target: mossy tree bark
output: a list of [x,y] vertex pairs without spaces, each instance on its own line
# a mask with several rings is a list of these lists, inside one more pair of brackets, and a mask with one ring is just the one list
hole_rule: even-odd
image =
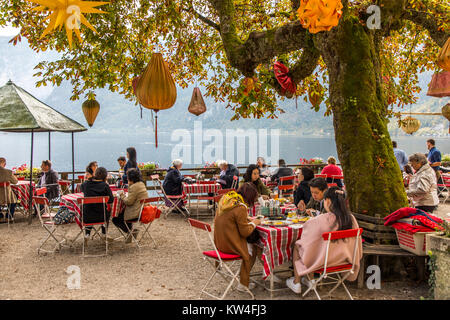
[[316,45],[320,50],[328,69],[330,79],[330,94],[337,151],[342,166],[349,198],[350,207],[354,212],[385,216],[399,208],[407,205],[407,200],[402,181],[402,175],[393,152],[391,140],[387,129],[386,104],[381,85],[380,63],[378,47],[379,40],[374,33],[366,29],[358,22],[357,18],[348,16],[340,22],[339,27],[330,32],[321,34],[316,41]]

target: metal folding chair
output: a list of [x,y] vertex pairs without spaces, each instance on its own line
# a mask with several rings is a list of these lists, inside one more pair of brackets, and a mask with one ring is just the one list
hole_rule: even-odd
[[[281,177],[279,178],[278,191],[280,197],[288,196],[292,195],[295,189],[294,180],[295,182],[295,176],[284,176],[286,177]],[[288,181],[286,184],[284,183],[287,181]]]
[[[441,195],[443,196],[442,201],[442,203],[446,203],[446,202],[450,196],[450,176],[446,176],[442,175],[441,176],[443,183],[437,183],[437,187],[438,196]],[[444,196],[444,192],[445,194],[446,192],[445,197]]]
[[[219,300],[223,300],[231,288],[235,281],[239,284],[239,279],[238,275],[240,270],[238,269],[235,273],[231,269],[236,261],[242,260],[241,255],[223,253],[218,250],[214,242],[212,235],[212,230],[210,224],[189,218],[188,220],[194,235],[197,246],[204,260],[206,260],[214,269],[214,271],[202,289],[199,298],[204,294]],[[229,282],[224,292],[220,297],[206,291],[206,289],[216,274],[219,274],[225,281]],[[197,229],[202,230],[207,232],[211,243],[213,247],[213,250],[207,251],[203,251],[200,245],[199,240],[195,231]],[[255,299],[253,294],[247,287],[247,291],[253,299]]]
[[[47,237],[42,241],[38,249],[38,255],[42,250],[42,252],[53,253],[58,250],[59,251],[65,242],[70,243],[67,247],[73,247],[73,242],[79,237],[77,236],[73,241],[69,241],[66,236],[66,233],[59,233],[58,231],[67,226],[74,223],[72,223],[61,225],[57,225],[53,220],[53,216],[51,215],[48,198],[42,197],[38,197],[34,196],[33,199],[33,203],[38,213],[37,215],[42,226],[48,233]],[[44,245],[52,238],[56,243],[52,250],[43,249]],[[42,206],[42,210],[39,208]]]
[[[108,241],[107,237],[108,231],[108,220],[106,216],[106,208],[109,198],[108,196],[100,196],[98,197],[88,197],[78,198],[77,201],[81,206],[81,216],[80,221],[82,232],[84,237],[86,237],[86,231],[87,227],[91,227],[94,232],[91,236],[92,240],[97,234],[101,238],[99,231],[101,230],[101,226],[105,228],[105,254],[97,255],[85,255],[85,241],[83,241],[82,254],[83,257],[97,257],[104,256],[108,255]],[[84,206],[90,204],[103,204],[104,219],[102,222],[88,223],[84,223]]]
[[322,178],[327,179],[328,176],[325,174],[315,174],[314,177],[317,178]]
[[233,181],[231,187],[231,189],[237,189],[239,181],[239,177],[237,176],[233,176]]
[[[329,296],[339,285],[343,286],[350,299],[354,300],[344,283],[348,276],[354,273],[355,264],[358,245],[361,241],[362,228],[354,229],[323,233],[322,237],[327,243],[326,253],[324,267],[314,271],[314,273],[320,275],[318,279],[309,279],[311,286],[304,292],[303,297],[310,291],[313,290],[320,301],[321,298],[317,291],[317,285],[321,285],[336,284],[328,293]],[[335,266],[328,266],[328,260],[331,241],[342,239],[349,239],[351,238],[355,238],[355,243],[353,253],[352,263]],[[333,281],[325,282],[323,280],[328,278]],[[342,273],[344,277],[340,277]]]
[[[128,236],[132,237],[132,242],[136,244],[136,245],[140,250],[140,248],[148,245],[141,244],[145,237],[147,237],[151,239],[154,245],[154,249],[158,248],[156,242],[150,233],[150,227],[155,219],[160,218],[161,211],[158,207],[154,220],[147,223],[143,223],[141,219],[142,217],[142,212],[145,206],[148,204],[156,202],[156,203],[160,202],[158,197],[154,197],[140,200],[141,206],[138,218],[133,220],[125,220],[126,224],[125,224],[129,232],[127,236],[119,227],[118,229],[122,234],[125,239]],[[139,240],[134,236],[133,231],[137,229],[136,225],[138,224],[142,225],[141,236]],[[127,223],[131,223],[132,225],[131,229],[129,228]]]
[[163,187],[163,185],[159,178],[159,175],[154,175],[150,177],[152,178],[152,180],[156,182],[159,185],[161,197],[169,202],[169,206],[165,205],[166,208],[163,210],[164,218],[166,219],[169,214],[175,210],[177,211],[187,218],[191,214],[185,205],[184,207],[186,211],[186,212],[180,209],[180,205],[185,203],[186,196],[184,194],[178,195],[167,195]]

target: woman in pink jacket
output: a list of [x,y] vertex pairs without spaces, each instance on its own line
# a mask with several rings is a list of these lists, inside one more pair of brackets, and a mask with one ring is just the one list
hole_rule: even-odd
[[[309,282],[308,278],[304,277],[310,275],[311,279],[314,271],[323,267],[325,259],[327,242],[323,240],[322,234],[327,232],[359,228],[358,224],[354,216],[350,212],[346,204],[344,192],[336,187],[331,187],[324,193],[324,206],[327,212],[307,221],[304,225],[301,237],[295,244],[293,255],[294,272],[295,276],[286,280],[287,286],[296,293],[301,293],[301,285],[300,280],[302,276],[302,283],[309,286]],[[330,245],[327,266],[331,267],[343,264],[348,264],[352,263],[355,238],[335,240]],[[362,254],[362,244],[360,239],[359,242],[356,257],[354,273],[347,278],[350,282],[356,280],[359,270],[359,265]]]

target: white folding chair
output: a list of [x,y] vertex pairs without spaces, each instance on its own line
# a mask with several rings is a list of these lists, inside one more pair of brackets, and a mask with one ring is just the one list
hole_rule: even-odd
[[237,176],[233,176],[233,181],[231,187],[231,189],[237,189],[239,181],[239,177]]
[[184,194],[180,195],[167,195],[163,187],[163,185],[160,179],[159,180],[159,175],[154,175],[152,176],[151,176],[153,181],[157,183],[160,189],[160,193],[162,198],[168,202],[164,203],[165,207],[163,211],[164,216],[165,220],[169,214],[175,210],[182,214],[186,218],[190,216],[190,212],[185,205],[184,207],[186,211],[180,210],[181,204],[185,204],[185,201],[186,197]]
[[[223,300],[231,288],[235,281],[239,284],[239,278],[238,276],[240,271],[238,267],[237,272],[233,272],[231,268],[232,268],[236,261],[242,260],[241,255],[223,253],[217,249],[212,236],[212,230],[210,224],[189,218],[188,221],[192,229],[197,246],[204,260],[206,260],[214,269],[214,271],[202,289],[199,298],[204,294],[219,300]],[[229,282],[225,290],[221,296],[217,296],[205,290],[213,279],[216,274],[219,274],[225,281]],[[203,230],[207,232],[211,243],[214,249],[209,251],[203,251],[200,245],[195,229]],[[247,291],[250,295],[252,299],[256,299],[253,294],[247,287]],[[228,263],[232,263],[229,266]]]
[[[106,206],[108,202],[109,198],[108,196],[100,196],[98,197],[88,197],[78,198],[77,201],[81,206],[81,218],[80,220],[82,232],[84,237],[86,237],[86,229],[91,227],[91,231],[95,232],[91,236],[92,240],[97,234],[101,238],[99,231],[101,230],[101,226],[105,228],[105,240],[104,238],[105,246],[105,254],[95,255],[85,255],[85,241],[83,241],[82,254],[83,257],[99,257],[108,255],[108,241],[107,237],[108,231],[108,220],[106,214]],[[90,223],[84,223],[84,206],[89,204],[103,204],[103,208],[104,220],[100,222]]]
[[437,185],[438,189],[437,187],[438,196],[442,195],[442,202],[444,205],[450,196],[450,176],[441,175],[442,181],[443,182],[442,184],[438,182]]
[[[363,231],[363,228],[353,229],[323,233],[322,237],[327,243],[326,253],[324,267],[316,270],[312,273],[321,275],[316,279],[309,279],[310,283],[310,287],[303,293],[304,297],[309,291],[313,290],[320,301],[321,298],[317,291],[317,285],[321,285],[336,284],[328,293],[329,296],[339,285],[343,286],[350,299],[353,300],[353,298],[345,285],[344,281],[352,274],[354,274],[354,270],[356,261],[356,255],[359,243],[361,243],[361,235]],[[334,266],[328,266],[328,260],[331,241],[343,239],[350,239],[355,237],[355,241],[353,253],[353,257],[351,263]],[[331,279],[332,281],[326,283],[323,279]]]
[[[65,246],[65,243],[69,243],[68,247],[73,247],[73,244],[76,238],[71,242],[66,236],[67,232],[62,233],[58,232],[72,223],[62,225],[58,225],[54,223],[53,216],[50,210],[49,203],[48,199],[44,197],[39,197],[35,196],[33,199],[33,203],[36,209],[38,217],[42,227],[48,232],[47,236],[41,243],[38,249],[38,255],[41,252],[53,253],[60,250],[62,246]],[[52,250],[43,249],[44,245],[52,238],[56,243]]]
[[[128,234],[126,234],[119,228],[118,228],[124,238],[128,236],[132,237],[132,242],[136,244],[139,249],[149,245],[143,245],[142,242],[146,237],[150,238],[154,245],[154,249],[158,248],[156,242],[150,233],[150,226],[152,225],[153,221],[159,218],[161,213],[161,211],[158,207],[154,220],[147,223],[143,223],[141,217],[142,219],[142,212],[146,204],[157,202],[159,201],[158,197],[154,197],[141,200],[140,199],[141,206],[138,218],[133,220],[125,220],[125,224],[128,230]],[[134,236],[133,231],[137,229],[136,225],[139,223],[142,226],[141,231],[141,237],[138,239]],[[128,223],[131,223],[132,226],[131,229],[128,227]]]

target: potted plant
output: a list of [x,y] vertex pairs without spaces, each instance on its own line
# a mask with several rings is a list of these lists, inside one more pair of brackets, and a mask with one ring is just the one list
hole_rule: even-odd
[[441,161],[441,165],[445,167],[450,167],[450,154],[446,154],[442,156]]
[[[23,164],[19,167],[13,167],[12,170],[16,176],[17,177],[26,178],[24,179],[29,180],[30,176],[30,170],[26,164]],[[39,168],[33,168],[33,179],[36,183],[39,174],[41,173],[41,169]]]
[[141,172],[143,178],[148,178],[153,174],[154,174],[156,169],[158,169],[158,165],[153,162],[149,162],[145,163],[138,163],[138,167]]
[[220,173],[220,170],[215,162],[210,163],[208,162],[207,162],[200,172],[202,172],[200,173],[206,176],[204,177],[209,177]]
[[432,297],[437,300],[450,300],[450,222],[445,221],[440,225],[444,228],[444,232],[440,234],[430,234],[426,236],[426,248],[427,252],[430,257],[429,263],[430,273],[429,283]]

